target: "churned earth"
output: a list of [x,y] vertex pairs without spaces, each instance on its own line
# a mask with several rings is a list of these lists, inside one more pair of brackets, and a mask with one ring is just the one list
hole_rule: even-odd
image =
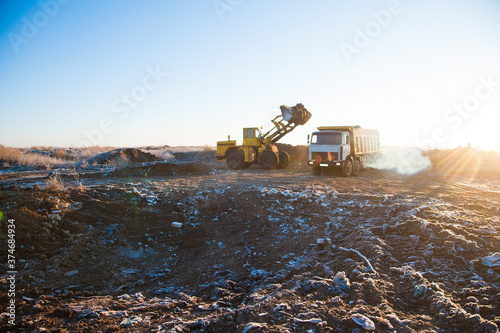
[[[295,164],[290,169],[269,171],[254,167],[247,170],[231,171],[221,164],[185,161],[181,163],[151,162],[128,168],[82,173],[51,174],[47,171],[4,173],[1,178],[0,208],[3,213],[1,243],[7,244],[7,219],[14,219],[16,228],[16,326],[8,325],[8,312],[2,307],[1,327],[3,331],[44,332],[361,332],[497,332],[500,325],[500,268],[493,255],[500,251],[500,180],[491,177],[453,176],[434,168],[409,177],[376,170],[365,170],[357,178],[343,178],[336,175],[313,176],[307,166]],[[2,275],[1,305],[9,303],[7,275]],[[7,246],[2,246],[1,265],[7,265]]]

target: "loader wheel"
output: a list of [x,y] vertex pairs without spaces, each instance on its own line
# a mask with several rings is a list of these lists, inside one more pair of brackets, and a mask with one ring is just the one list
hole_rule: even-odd
[[353,162],[351,158],[349,158],[345,163],[343,168],[342,171],[342,176],[346,177],[350,177],[352,175],[353,171]]
[[352,176],[356,176],[359,175],[361,168],[361,163],[358,158],[354,162],[352,174],[354,175]]
[[279,151],[279,159],[278,168],[282,169],[287,168],[290,162],[290,157],[288,153],[284,151]]
[[317,176],[321,175],[322,171],[320,167],[318,166],[314,166],[313,165],[312,170],[313,175]]
[[243,166],[244,160],[244,156],[242,152],[238,151],[233,151],[228,154],[228,155],[226,159],[226,163],[229,168],[233,170],[237,170],[242,168]]
[[244,162],[242,167],[243,169],[247,169],[253,164],[250,162]]
[[274,152],[269,150],[270,151],[265,151],[261,154],[259,164],[265,169],[274,169],[278,166],[279,160],[278,154]]

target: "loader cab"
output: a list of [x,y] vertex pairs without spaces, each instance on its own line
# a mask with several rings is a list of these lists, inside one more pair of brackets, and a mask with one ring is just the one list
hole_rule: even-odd
[[243,128],[243,146],[260,146],[261,144],[259,137],[260,135],[259,129],[257,127],[253,127],[251,128]]

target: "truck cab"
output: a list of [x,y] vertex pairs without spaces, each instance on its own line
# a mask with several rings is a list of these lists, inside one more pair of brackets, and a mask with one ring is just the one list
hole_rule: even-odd
[[312,133],[308,138],[309,150],[309,155],[308,164],[312,167],[313,175],[319,175],[324,171],[328,171],[336,169],[341,169],[344,176],[357,176],[361,169],[362,164],[372,159],[377,155],[379,148],[379,134],[377,130],[373,130],[363,129],[358,126],[325,126],[318,127],[318,131]]
[[312,171],[320,171],[319,167],[326,167],[330,168],[335,167],[343,167],[343,164],[351,152],[351,140],[350,133],[345,131],[326,130],[324,131],[313,132],[310,137],[309,154],[309,165],[317,168]]

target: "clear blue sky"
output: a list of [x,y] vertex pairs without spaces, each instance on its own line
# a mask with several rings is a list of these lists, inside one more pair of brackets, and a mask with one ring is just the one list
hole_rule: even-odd
[[309,122],[282,139],[284,143],[305,144],[307,133],[322,125],[359,125],[380,130],[383,145],[411,146],[419,143],[421,137],[427,145],[452,147],[469,143],[482,146],[500,145],[500,3],[496,0],[389,1],[291,0],[252,0],[88,1],[66,0],[12,1],[0,3],[0,103],[1,119],[0,144],[19,147],[99,145],[103,146],[182,145],[213,145],[229,135],[241,143],[242,127],[261,126],[268,129],[281,104],[303,103],[314,115]]

